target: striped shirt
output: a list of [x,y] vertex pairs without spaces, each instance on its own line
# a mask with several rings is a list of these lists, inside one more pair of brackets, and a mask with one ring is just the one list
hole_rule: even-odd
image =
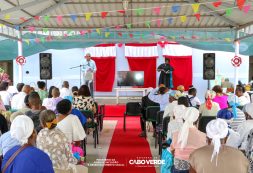
[[[244,112],[243,112],[239,109],[237,107],[237,118],[234,118],[231,124],[230,124],[232,129],[237,132],[238,130],[237,131],[238,126],[240,126],[246,119],[245,120],[245,116]],[[227,109],[230,111],[233,111],[232,108]]]

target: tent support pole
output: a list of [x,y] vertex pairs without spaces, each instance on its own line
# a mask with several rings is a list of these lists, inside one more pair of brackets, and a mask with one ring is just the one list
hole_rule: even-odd
[[[22,38],[22,34],[20,30],[18,33],[18,39],[19,37],[18,44],[18,56],[23,56],[23,47]],[[22,65],[19,64],[18,67],[18,82],[21,83],[23,82],[23,69]]]
[[[234,42],[235,52],[235,56],[239,56],[239,39],[238,41],[239,36],[239,32],[237,30],[236,33],[236,41]],[[238,83],[238,68],[240,67],[234,67],[234,87],[235,85],[234,90],[234,92],[235,94],[236,86]]]

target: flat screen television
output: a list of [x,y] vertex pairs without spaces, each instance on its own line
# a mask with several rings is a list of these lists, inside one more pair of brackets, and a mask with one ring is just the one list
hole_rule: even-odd
[[118,71],[117,74],[117,85],[120,86],[143,86],[144,84],[144,71]]

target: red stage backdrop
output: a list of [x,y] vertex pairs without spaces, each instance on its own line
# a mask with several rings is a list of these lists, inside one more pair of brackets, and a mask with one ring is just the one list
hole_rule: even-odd
[[110,92],[112,91],[115,78],[115,65],[116,51],[115,44],[101,44],[94,47],[90,47],[85,49],[85,53],[90,53],[92,58],[95,62],[97,67],[97,70],[95,76],[95,91],[104,92]]
[[[190,85],[192,85],[192,72],[193,74],[192,67],[192,49],[182,45],[176,44],[167,44],[163,50],[163,56],[170,59],[170,63],[173,68],[174,68],[173,77],[173,82],[174,88],[175,90],[178,85],[182,85],[184,86],[186,90],[188,90]],[[184,50],[183,52],[180,50]]]
[[144,71],[144,86],[142,87],[151,87],[155,88],[156,86],[156,59],[158,58],[157,45],[156,43],[144,44],[133,43],[129,44],[126,44],[125,47],[125,55],[128,60],[129,67],[131,71]]

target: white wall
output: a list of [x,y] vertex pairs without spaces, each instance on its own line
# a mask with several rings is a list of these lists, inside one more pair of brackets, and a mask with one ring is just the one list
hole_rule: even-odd
[[[84,55],[84,49],[70,49],[66,50],[50,50],[44,51],[48,53],[52,53],[53,75],[53,79],[48,81],[48,86],[53,85],[60,87],[64,80],[68,80],[71,86],[79,86],[79,68],[74,69],[70,69],[70,67],[76,66],[80,65],[80,62]],[[204,98],[204,94],[207,88],[207,81],[202,80],[203,62],[203,53],[216,53],[216,73],[228,77],[230,81],[234,81],[234,69],[231,63],[231,59],[235,55],[232,53],[216,51],[204,51],[196,49],[193,49],[193,84],[198,90],[198,95],[201,100],[205,99]],[[36,86],[36,81],[40,80],[39,77],[39,54],[35,54],[26,58],[27,61],[23,68],[24,74],[24,83]],[[116,71],[125,70],[129,70],[127,60],[124,56],[124,46],[116,48],[117,55],[116,62]],[[241,56],[243,60],[241,65],[239,68],[239,78],[243,83],[248,82],[249,62],[249,57],[245,56]],[[164,62],[162,55],[162,50],[159,45],[158,48],[159,57],[157,60],[157,66]],[[115,96],[115,92],[98,92],[94,94],[97,96]],[[121,95],[140,95],[140,93],[124,93]],[[18,79],[17,73],[14,73],[14,79]],[[18,67],[14,64],[14,70]],[[159,73],[157,73],[157,78],[158,80]],[[26,71],[29,71],[29,74],[26,74]],[[116,88],[116,81],[114,84]],[[18,81],[14,81],[15,83]]]

